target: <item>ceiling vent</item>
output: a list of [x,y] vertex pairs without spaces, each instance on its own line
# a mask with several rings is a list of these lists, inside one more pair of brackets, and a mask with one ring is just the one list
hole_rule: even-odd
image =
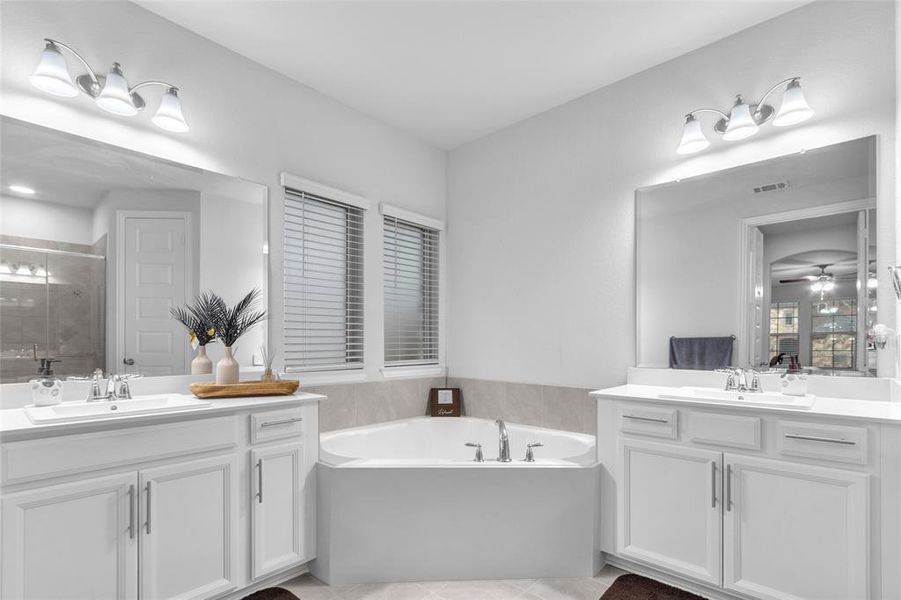
[[783,182],[776,182],[752,188],[755,193],[759,193],[779,191],[787,189],[789,187],[789,183],[787,181]]

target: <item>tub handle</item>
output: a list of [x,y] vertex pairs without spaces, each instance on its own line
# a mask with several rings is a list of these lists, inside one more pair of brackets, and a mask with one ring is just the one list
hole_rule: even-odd
[[535,447],[544,447],[544,443],[538,442],[536,443],[531,443],[527,444],[527,449],[525,458],[525,462],[534,462],[534,454],[532,449]]
[[482,449],[482,445],[479,443],[470,442],[466,442],[464,445],[468,447],[472,447],[476,448],[474,462],[484,462],[483,454]]

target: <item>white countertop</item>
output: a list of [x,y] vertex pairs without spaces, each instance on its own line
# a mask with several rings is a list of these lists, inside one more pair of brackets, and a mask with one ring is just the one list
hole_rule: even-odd
[[680,386],[669,386],[634,384],[627,384],[591,392],[592,396],[599,399],[646,401],[662,404],[689,405],[709,408],[713,406],[724,409],[748,411],[760,411],[772,413],[828,417],[896,423],[901,423],[901,403],[889,401],[822,397],[817,396],[811,409],[803,409],[791,407],[759,407],[716,401],[671,399],[659,398],[660,394],[671,393]]
[[[169,412],[102,417],[78,422],[35,424],[30,421],[23,408],[16,408],[0,410],[0,435],[3,441],[10,441],[35,437],[46,437],[50,435],[65,435],[140,425],[146,425],[227,415],[246,410],[263,408],[276,409],[293,405],[319,401],[328,398],[322,395],[307,393],[300,393],[288,396],[246,397],[240,398],[207,399],[211,405]],[[186,394],[170,394],[174,396],[194,397]]]

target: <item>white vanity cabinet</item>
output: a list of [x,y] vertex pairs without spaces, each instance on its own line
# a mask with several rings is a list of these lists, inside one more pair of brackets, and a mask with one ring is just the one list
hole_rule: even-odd
[[750,598],[764,600],[873,600],[889,597],[890,577],[884,577],[883,547],[891,548],[889,526],[898,524],[890,515],[881,520],[878,508],[884,501],[876,482],[882,480],[886,494],[897,477],[881,478],[880,424],[820,418],[811,414],[758,412],[717,407],[678,406],[601,398],[599,406],[599,459],[607,466],[607,478],[601,493],[601,540],[609,562],[650,575],[715,598]]
[[3,438],[0,507],[0,600],[151,599],[205,600],[238,598],[301,573],[315,556],[315,462],[318,458],[318,396],[308,402],[267,402],[268,408],[236,410],[232,414],[192,418],[140,426],[123,419],[89,431],[30,438],[26,432]]

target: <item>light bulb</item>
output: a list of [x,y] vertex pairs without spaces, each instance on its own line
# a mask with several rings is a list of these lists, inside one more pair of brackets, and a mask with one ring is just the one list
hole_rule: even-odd
[[686,121],[683,128],[682,137],[679,145],[676,152],[683,155],[698,152],[709,147],[710,143],[704,134],[700,123],[692,114],[686,115]]
[[129,92],[127,81],[121,71],[121,67],[118,63],[114,63],[109,73],[107,74],[103,88],[95,101],[99,107],[109,112],[122,116],[132,116],[136,115],[138,111]]
[[804,96],[798,79],[794,79],[788,85],[783,95],[783,99],[778,112],[773,121],[773,125],[779,127],[789,126],[803,122],[813,116],[814,112],[808,104]]
[[867,288],[870,289],[874,289],[878,288],[878,279],[872,276],[868,278],[867,283]]
[[751,114],[749,105],[744,102],[740,95],[736,97],[736,102],[731,111],[727,127],[723,135],[723,139],[730,141],[735,141],[747,138],[757,133],[759,128],[756,122]]
[[62,55],[58,46],[49,40],[41,54],[39,63],[29,78],[30,83],[35,87],[45,92],[62,97],[74,97],[79,93],[73,83],[66,64],[65,59]]
[[163,129],[174,132],[188,132],[189,128],[185,120],[182,112],[180,100],[178,97],[176,88],[169,88],[167,92],[162,96],[160,105],[156,113],[151,119],[154,124]]

